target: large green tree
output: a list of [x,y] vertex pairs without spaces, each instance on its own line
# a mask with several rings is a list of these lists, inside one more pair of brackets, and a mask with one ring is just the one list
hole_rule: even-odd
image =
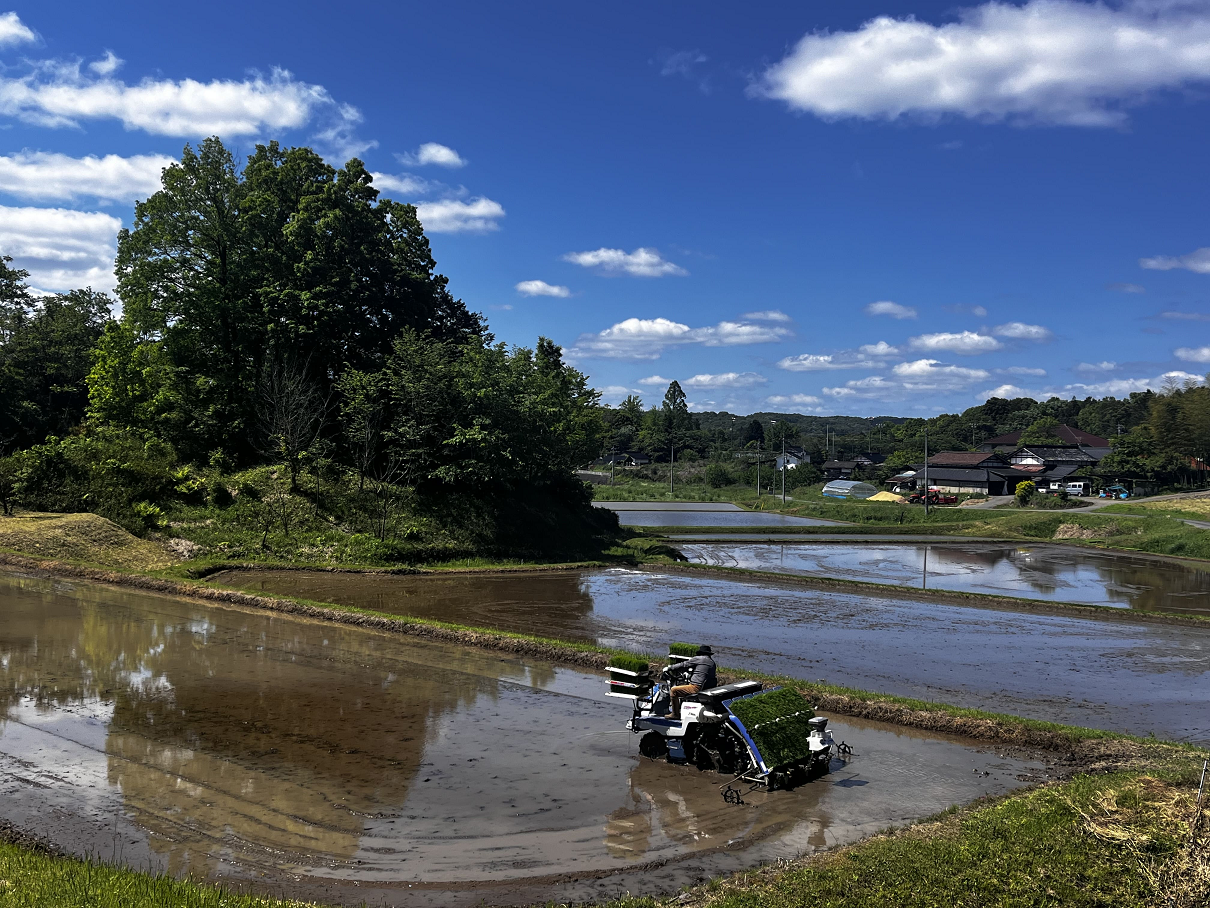
[[0,259],[0,444],[10,449],[22,448],[42,442],[48,435],[63,435],[83,420],[87,402],[84,380],[91,367],[91,351],[109,318],[111,301],[105,294],[86,289],[34,299],[24,283],[28,272],[10,267],[8,257]]
[[[447,291],[447,279],[439,274],[414,207],[379,198],[368,170],[356,159],[336,170],[308,148],[281,148],[276,142],[258,146],[241,170],[218,138],[183,151],[182,160],[164,170],[162,190],[136,205],[133,227],[119,234],[116,270],[125,319],[142,362],[164,362],[167,369],[125,369],[171,387],[148,387],[134,395],[152,403],[143,427],[163,432],[189,457],[218,449],[242,459],[252,456],[264,427],[258,425],[258,394],[268,375],[303,371],[319,399],[330,399],[339,375],[347,368],[375,371],[383,366],[400,331],[411,328],[439,339],[463,339],[483,333],[482,321]],[[91,377],[94,399],[123,397],[103,383],[123,370],[110,367]],[[161,354],[148,354],[147,344],[161,348]]]

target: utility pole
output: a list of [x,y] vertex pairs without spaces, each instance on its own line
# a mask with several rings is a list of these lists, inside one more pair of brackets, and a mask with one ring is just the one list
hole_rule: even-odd
[[675,469],[675,445],[674,442],[670,444],[670,493],[674,495],[675,491],[674,473]]
[[785,433],[783,430],[782,437],[781,486],[783,509],[786,503],[786,476],[787,466],[785,444]]
[[616,475],[616,463],[618,454],[616,450],[611,450],[611,477],[610,484],[612,487],[615,483]]
[[759,439],[758,442],[756,468],[756,493],[758,503],[761,494],[760,477],[761,445]]
[[928,461],[929,457],[928,450],[928,430],[926,425],[924,431],[924,510],[927,519],[929,512],[929,493],[928,470]]

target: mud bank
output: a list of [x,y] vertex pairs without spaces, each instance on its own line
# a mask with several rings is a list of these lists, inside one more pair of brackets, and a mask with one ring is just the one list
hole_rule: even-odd
[[989,751],[958,739],[855,720],[835,719],[836,733],[855,747],[855,758],[834,762],[830,775],[791,792],[746,794],[744,807],[725,804],[717,791],[726,778],[638,758],[623,706],[605,697],[601,677],[535,660],[251,609],[225,602],[214,608],[181,598],[79,582],[0,576],[0,816],[13,828],[62,851],[256,891],[344,904],[461,905],[594,900],[635,891],[663,894],[706,877],[857,841],[873,832],[1053,775],[1034,755]]

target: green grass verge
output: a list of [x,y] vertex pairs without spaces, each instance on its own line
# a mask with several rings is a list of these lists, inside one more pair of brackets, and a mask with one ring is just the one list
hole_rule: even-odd
[[115,867],[90,860],[53,857],[10,844],[0,843],[0,906],[7,908],[297,908],[307,903],[233,894],[220,888]]
[[[949,811],[929,822],[810,859],[714,881],[682,899],[695,908],[866,908],[885,905],[900,908],[1024,908],[1028,906],[1063,906],[1067,908],[1101,908],[1155,904],[1189,905],[1205,891],[1164,871],[1182,854],[1190,811],[1181,819],[1178,807],[1193,807],[1188,776],[1158,780],[1133,774],[1079,778],[1070,782],[1014,795],[994,803]],[[664,903],[653,899],[629,898],[609,903],[614,908],[646,908]]]

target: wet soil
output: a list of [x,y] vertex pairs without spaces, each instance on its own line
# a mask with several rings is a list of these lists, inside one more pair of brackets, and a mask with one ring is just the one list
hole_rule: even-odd
[[906,586],[1109,606],[1151,611],[1173,611],[1210,615],[1210,565],[1139,555],[1075,550],[1061,546],[972,543],[867,542],[849,540],[843,543],[748,543],[736,540],[721,544],[677,543],[691,562],[716,566],[738,567],[772,572],[823,576]]
[[1206,744],[1210,737],[1210,627],[1172,625],[1156,620],[1133,621],[1127,611],[1110,621],[1088,616],[957,605],[794,586],[757,578],[741,581],[669,571],[619,568],[512,575],[401,576],[294,571],[235,571],[214,575],[211,582],[271,594],[288,595],[385,612],[656,653],[670,641],[706,639],[714,645],[720,664],[1062,723]]
[[845,843],[983,795],[1007,792],[1046,773],[1030,755],[998,754],[960,740],[856,720],[834,720],[836,734],[855,747],[855,758],[834,762],[831,774],[791,792],[746,794],[744,807],[726,805],[717,791],[725,778],[638,758],[634,737],[624,731],[625,705],[605,697],[602,677],[541,662],[347,626],[83,582],[0,574],[0,823],[66,852],[273,893],[351,904],[460,905],[580,900],[637,891],[666,892],[713,874]]

